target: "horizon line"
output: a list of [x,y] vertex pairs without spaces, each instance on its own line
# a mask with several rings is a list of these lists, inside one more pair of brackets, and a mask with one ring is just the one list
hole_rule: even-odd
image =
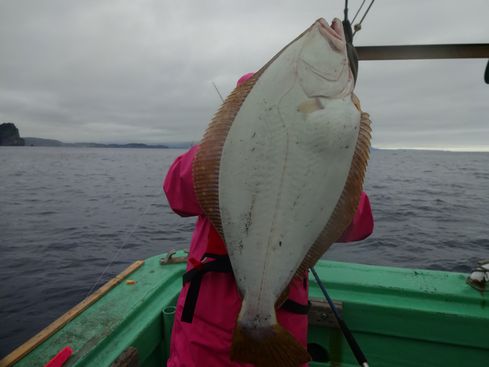
[[[436,147],[430,146],[406,146],[372,145],[370,148],[380,150],[409,150],[432,151],[457,152],[489,152],[489,146],[473,145],[475,146],[452,146]],[[129,142],[93,142],[89,141],[71,142],[67,142],[62,140],[50,138],[24,137],[22,138],[30,138],[50,140],[55,140],[62,143],[73,144],[105,144],[103,145],[112,144],[118,145],[141,144],[151,146],[173,144],[181,144],[193,146],[193,145],[198,144],[198,140],[178,140],[154,143],[155,142],[137,142],[133,141]]]
[[408,147],[403,147],[381,146],[372,146],[373,149],[388,150],[407,150],[430,151],[454,152],[482,152],[486,153],[489,152],[489,146],[459,146],[437,147],[416,146]]

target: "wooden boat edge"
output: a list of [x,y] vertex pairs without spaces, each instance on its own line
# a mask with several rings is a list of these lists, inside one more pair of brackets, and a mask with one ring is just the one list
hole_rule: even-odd
[[137,260],[116,276],[103,285],[88,297],[83,300],[31,338],[10,353],[0,361],[0,367],[9,367],[13,365],[45,341],[63,327],[100,299],[112,289],[144,264],[144,260]]
[[[444,348],[459,350],[464,347],[477,355],[473,358],[489,357],[489,344],[482,336],[489,325],[489,316],[482,306],[482,302],[489,304],[489,294],[481,294],[465,284],[466,274],[442,271],[368,265],[322,260],[315,267],[321,275],[334,299],[342,303],[344,315],[350,327],[373,359],[389,357],[379,356],[378,343],[368,342],[380,336],[420,343],[439,352]],[[168,342],[167,323],[162,321],[162,309],[166,305],[174,305],[176,292],[181,288],[181,277],[185,265],[161,266],[161,255],[146,259],[146,265],[131,277],[139,283],[133,287],[125,282],[114,288],[113,292],[123,291],[130,295],[138,286],[146,287],[146,291],[160,293],[156,296],[142,301],[153,304],[142,309],[134,309],[127,314],[128,320],[123,321],[111,334],[94,343],[83,343],[81,349],[74,348],[75,352],[68,362],[68,366],[109,366],[129,345],[139,350],[139,357],[143,367],[162,364],[154,363],[156,355],[163,359],[167,357],[166,350],[162,343]],[[46,361],[67,341],[63,337],[74,324],[81,323],[81,319],[96,315],[98,311],[114,294],[109,292],[104,302],[97,303],[79,318],[74,320],[44,344],[21,360],[18,366],[42,365],[40,361]],[[326,346],[334,358],[340,358],[343,366],[354,366],[347,350],[339,341],[341,337],[338,330],[331,325],[314,324],[310,323],[310,343],[329,341]],[[149,319],[134,318],[134,314],[149,313],[153,314],[150,328],[161,327],[149,353],[142,340],[124,340],[119,335],[121,329],[139,334],[141,322]],[[427,321],[433,326],[449,322],[441,331],[427,329],[430,335],[424,335],[418,340],[419,335],[404,332],[411,332],[410,321],[399,330],[391,322],[400,318]],[[155,270],[159,284],[148,289],[142,282],[142,277]],[[321,300],[316,284],[311,279],[309,295],[313,303]],[[452,340],[443,336],[451,326],[463,335]],[[311,362],[310,367],[329,366],[330,364]],[[317,312],[318,320],[324,322],[324,312]],[[369,321],[372,317],[377,320],[386,318],[385,322],[375,323]],[[450,292],[446,292],[439,286],[445,283]],[[399,304],[392,304],[392,299],[398,299]],[[380,366],[392,365],[391,361]],[[477,335],[466,335],[469,331]],[[433,316],[441,319],[433,321]],[[459,325],[468,322],[468,326]]]

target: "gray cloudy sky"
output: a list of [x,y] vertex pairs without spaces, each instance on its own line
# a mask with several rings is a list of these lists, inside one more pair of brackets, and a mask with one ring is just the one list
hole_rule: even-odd
[[[220,101],[212,85],[213,80],[224,95],[229,93],[240,74],[256,70],[320,16],[329,21],[334,17],[342,17],[343,0],[276,1],[188,0],[0,0],[0,122],[15,122],[22,135],[58,139],[63,141],[124,142],[154,143],[199,140]],[[356,91],[365,110],[372,115],[374,134],[373,145],[379,147],[412,147],[489,150],[489,86],[483,83],[483,73],[487,60],[437,60],[433,61],[362,61]],[[489,0],[450,1],[436,0],[377,0],[356,37],[356,45],[439,43],[489,43]],[[350,13],[354,13],[362,0],[350,0]]]

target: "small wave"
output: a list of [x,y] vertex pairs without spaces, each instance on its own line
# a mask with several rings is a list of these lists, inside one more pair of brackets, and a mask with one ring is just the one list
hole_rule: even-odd
[[43,212],[39,212],[38,215],[49,215],[58,214],[54,211],[41,211]]

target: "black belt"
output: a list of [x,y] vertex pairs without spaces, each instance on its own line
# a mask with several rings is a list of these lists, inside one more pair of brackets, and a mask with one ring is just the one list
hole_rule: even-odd
[[[208,272],[232,273],[232,268],[228,255],[217,255],[205,253],[203,258],[211,258],[215,260],[202,263],[201,265],[190,270],[183,275],[183,284],[190,282],[190,284],[185,301],[181,319],[184,322],[191,323],[193,319],[197,300],[203,275]],[[307,314],[310,308],[310,301],[307,306],[288,299],[282,304],[281,309],[298,314]]]

